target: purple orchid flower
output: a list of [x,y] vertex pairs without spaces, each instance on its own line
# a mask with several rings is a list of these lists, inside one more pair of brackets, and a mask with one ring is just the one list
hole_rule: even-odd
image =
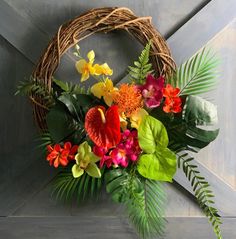
[[146,82],[144,85],[138,86],[138,88],[141,92],[144,99],[145,105],[149,108],[154,108],[159,106],[163,97],[163,93],[162,91],[164,87],[164,79],[161,75],[159,78],[155,78],[153,75],[149,74],[146,78]]

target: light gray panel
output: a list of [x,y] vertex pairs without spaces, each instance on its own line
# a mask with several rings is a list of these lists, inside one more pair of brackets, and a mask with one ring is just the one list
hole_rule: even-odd
[[156,26],[163,35],[168,35],[181,25],[197,11],[210,1],[208,0],[196,0],[192,1],[186,0],[147,0],[149,1],[141,0],[136,1],[130,0],[102,0],[98,1],[88,0],[68,0],[64,1],[50,0],[52,1],[44,0],[39,1],[35,0],[27,1],[29,0],[6,0],[6,2],[18,11],[23,16],[30,19],[33,23],[51,35],[52,34],[57,31],[59,25],[71,18],[75,17],[88,10],[93,8],[110,6],[115,7],[130,7],[137,15],[144,16],[152,16],[154,25]]
[[235,18],[236,14],[236,0],[213,0],[208,4],[185,24],[174,34],[167,41],[171,49],[174,58],[178,66],[194,54],[201,48],[230,22]]
[[[117,239],[138,239],[138,237],[131,226],[127,222],[124,218],[116,217],[102,217],[86,216],[82,218],[78,217],[18,217],[0,218],[0,234],[1,238],[8,239],[50,239],[54,238],[61,239],[112,239],[110,238]],[[206,219],[198,218],[168,218],[167,231],[164,239],[206,239],[215,238],[214,234]],[[235,229],[236,225],[236,219],[226,218],[228,219],[224,219],[223,230],[223,238],[228,239],[236,239],[236,233]]]
[[37,188],[41,188],[50,178],[52,173],[46,162],[42,160],[43,156],[39,151],[35,149],[36,145],[35,139],[37,134],[33,120],[31,106],[25,97],[14,96],[16,89],[16,85],[22,80],[30,74],[33,65],[23,58],[21,54],[14,49],[7,41],[0,37],[0,93],[1,109],[0,126],[1,124],[0,139],[1,150],[0,157],[0,216],[7,215],[22,204],[27,198],[35,192]]

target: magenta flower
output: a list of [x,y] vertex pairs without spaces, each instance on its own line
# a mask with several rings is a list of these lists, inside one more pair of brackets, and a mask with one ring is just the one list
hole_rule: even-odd
[[120,143],[114,148],[108,149],[110,150],[101,147],[95,146],[94,145],[93,151],[95,154],[101,158],[100,163],[100,168],[102,168],[105,164],[109,169],[112,165],[115,167],[121,166],[122,167],[126,167],[128,166],[130,161],[134,162],[137,161],[139,156],[141,152],[141,148],[139,146],[138,142],[137,131],[135,130],[131,131],[129,130],[125,130],[122,134]]
[[138,88],[141,92],[144,99],[145,105],[149,108],[154,108],[159,106],[163,97],[163,95],[162,91],[164,87],[164,79],[161,75],[159,78],[155,78],[153,75],[149,74],[146,79],[146,83],[144,85],[138,86]]
[[121,144],[119,145],[111,151],[110,156],[112,159],[114,165],[117,166],[119,165],[126,168],[128,166],[129,160],[127,156],[127,153],[125,148],[123,144]]

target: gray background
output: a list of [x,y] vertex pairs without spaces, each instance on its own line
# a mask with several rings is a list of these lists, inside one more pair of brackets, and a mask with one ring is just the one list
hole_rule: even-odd
[[[216,195],[216,203],[223,217],[223,235],[225,239],[235,239],[236,213],[236,166],[234,142],[235,142],[236,128],[233,123],[236,117],[233,108],[235,103],[234,92],[236,85],[235,80],[236,46],[236,0],[223,1],[219,0],[208,1],[204,0],[111,0],[89,1],[75,0],[40,0],[0,0],[0,7],[0,101],[2,107],[0,121],[1,128],[0,149],[0,238],[8,239],[23,238],[79,238],[83,239],[92,238],[138,238],[123,216],[122,209],[119,205],[114,204],[105,196],[97,203],[91,203],[87,205],[63,205],[50,198],[50,183],[56,171],[49,167],[42,154],[35,148],[37,144],[37,130],[33,122],[30,104],[24,97],[13,97],[17,83],[30,75],[37,60],[50,39],[56,32],[59,26],[65,21],[78,15],[91,8],[109,6],[125,6],[130,8],[139,16],[152,16],[153,23],[167,40],[178,65],[208,43],[222,58],[221,73],[221,82],[218,90],[207,97],[214,98],[218,105],[221,131],[219,139],[197,157],[197,163],[212,185]],[[191,189],[184,175],[180,172],[176,175],[174,183],[166,185],[169,196],[167,214],[168,224],[165,239],[184,238],[182,239],[215,238],[212,230],[193,199]],[[126,66],[132,63],[139,53],[140,45],[124,33],[112,33],[107,35],[97,35],[90,38],[80,44],[84,53],[91,49],[95,50],[98,61],[107,61],[114,70],[114,81],[118,83],[126,74]],[[57,77],[64,80],[78,82],[80,77],[75,73],[72,51],[68,52],[62,60],[57,73]]]

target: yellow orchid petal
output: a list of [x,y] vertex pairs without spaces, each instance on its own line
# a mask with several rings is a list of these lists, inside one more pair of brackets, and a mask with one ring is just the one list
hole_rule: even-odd
[[140,109],[133,113],[130,117],[131,127],[134,128],[138,129],[139,126],[141,122],[144,117],[144,116],[148,115],[148,112],[145,110],[141,108],[142,109]]
[[95,75],[95,69],[92,65],[91,63],[88,63],[87,67],[89,72],[91,75]]
[[105,87],[110,90],[113,90],[114,86],[113,88],[113,83],[111,79],[107,78],[105,80]]
[[82,82],[86,81],[89,77],[89,72],[87,69],[86,71],[82,73],[81,79],[81,83]]
[[96,75],[100,75],[102,74],[107,75],[111,75],[113,74],[113,70],[111,69],[110,68],[107,63],[105,63],[101,65],[97,64],[94,65],[95,73]]
[[86,169],[87,174],[92,177],[99,178],[101,178],[101,172],[100,170],[95,163],[91,162]]
[[89,62],[89,63],[93,64],[93,63],[95,59],[95,53],[92,49],[91,51],[89,51],[87,55]]
[[109,106],[111,106],[113,102],[113,98],[112,94],[106,94],[108,95],[104,95],[104,99],[105,103]]
[[113,74],[113,70],[109,67],[107,63],[102,64],[101,66],[103,73],[103,74],[108,75],[112,75]]
[[76,68],[78,72],[82,74],[87,63],[86,60],[82,59],[78,61],[77,61],[75,65]]
[[98,98],[101,99],[101,96],[102,98],[104,92],[103,87],[104,89],[104,83],[102,82],[101,82],[94,84],[91,88],[91,93]]
[[94,73],[95,75],[99,75],[103,74],[101,66],[98,64],[96,64],[93,66],[95,71]]
[[74,164],[72,168],[72,173],[74,178],[77,178],[83,175],[84,171],[84,170],[80,168],[77,164]]

